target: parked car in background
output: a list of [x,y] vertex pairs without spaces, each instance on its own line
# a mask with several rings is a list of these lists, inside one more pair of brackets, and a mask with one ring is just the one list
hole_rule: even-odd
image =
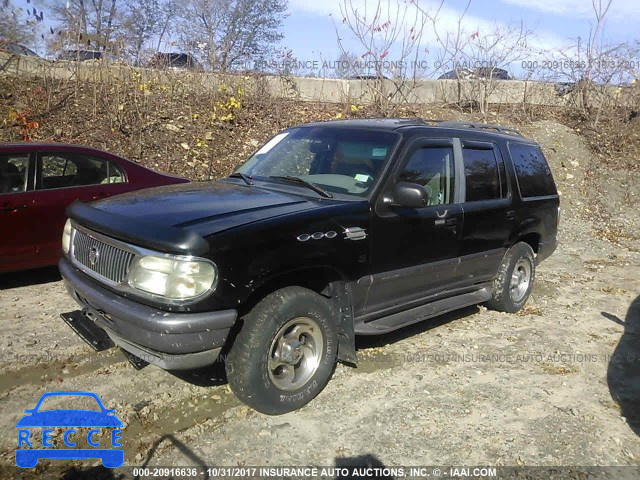
[[390,80],[390,78],[385,75],[381,74],[380,75],[374,74],[355,74],[350,76],[346,79],[351,80]]
[[183,53],[168,53],[161,52],[154,54],[149,62],[148,66],[152,68],[169,68],[174,69],[197,70],[203,70],[202,66],[197,61],[191,54]]
[[458,80],[511,80],[513,79],[506,70],[495,67],[480,67],[473,70],[466,68],[457,68],[447,72],[438,77],[439,80],[444,80],[449,79]]
[[0,272],[10,271],[55,265],[60,255],[60,239],[66,218],[64,209],[75,200],[90,201],[134,190],[157,186],[188,182],[186,179],[165,175],[152,171],[123,158],[92,148],[73,145],[53,144],[21,143],[17,144],[0,144],[0,246]]
[[103,57],[103,53],[99,51],[81,50],[64,50],[57,55],[57,60],[78,61],[101,60]]

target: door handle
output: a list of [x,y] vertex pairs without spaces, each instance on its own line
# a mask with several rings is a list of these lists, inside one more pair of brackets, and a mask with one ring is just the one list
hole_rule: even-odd
[[506,214],[507,219],[514,219],[515,217],[515,211],[513,210],[509,210],[511,211],[507,211]]
[[437,228],[444,229],[449,232],[455,235],[457,232],[458,222],[458,218],[454,217],[445,219],[441,218],[435,220],[434,225]]
[[105,198],[109,195],[108,194],[104,192],[100,192],[92,196],[92,200],[95,200]]
[[28,208],[26,204],[23,205],[12,206],[6,207],[8,206],[2,206],[4,207],[0,208],[0,211],[5,212],[14,212],[20,209]]

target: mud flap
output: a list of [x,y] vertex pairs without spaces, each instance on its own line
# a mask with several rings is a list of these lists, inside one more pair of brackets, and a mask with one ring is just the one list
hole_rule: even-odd
[[83,311],[77,310],[72,312],[62,313],[60,316],[70,328],[92,348],[98,352],[106,350],[115,346],[114,342],[112,341],[104,330],[97,326],[85,315]]
[[349,288],[345,282],[336,282],[332,284],[332,296],[335,302],[335,307],[338,311],[338,335],[339,339],[338,354],[338,360],[343,363],[353,366],[357,364],[357,358],[355,346],[355,336],[353,322],[353,312],[350,297]]

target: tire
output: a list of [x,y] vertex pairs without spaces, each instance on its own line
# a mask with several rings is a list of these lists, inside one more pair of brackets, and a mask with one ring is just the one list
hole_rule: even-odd
[[510,313],[515,313],[521,310],[528,300],[533,286],[535,275],[535,257],[531,246],[523,242],[519,242],[512,246],[505,255],[493,283],[492,290],[492,297],[486,304],[490,309]]
[[243,325],[230,349],[226,364],[227,377],[231,388],[239,399],[259,412],[271,415],[283,414],[300,408],[317,396],[327,384],[335,369],[338,345],[338,337],[335,319],[337,315],[328,300],[313,291],[300,287],[286,287],[272,293],[259,302],[243,319]]

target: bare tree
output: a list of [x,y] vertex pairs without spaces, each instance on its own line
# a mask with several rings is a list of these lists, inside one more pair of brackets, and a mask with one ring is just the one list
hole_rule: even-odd
[[495,26],[492,30],[485,32],[475,32],[470,35],[468,43],[461,48],[461,54],[472,68],[472,74],[469,80],[469,95],[472,102],[476,104],[481,113],[486,117],[489,111],[493,93],[498,89],[498,80],[505,80],[510,78],[508,73],[513,63],[524,59],[529,51],[528,39],[532,32],[526,30],[522,23],[518,25]]
[[467,41],[463,27],[463,23],[471,5],[472,0],[468,0],[464,8],[458,17],[455,26],[455,30],[442,31],[440,24],[442,10],[444,6],[444,1],[441,1],[437,8],[431,11],[424,10],[416,0],[415,6],[423,13],[430,25],[430,33],[433,37],[433,48],[434,64],[433,73],[435,74],[442,73],[450,68],[457,69],[466,60],[463,51]]
[[24,0],[23,5],[11,0],[0,0],[0,42],[11,42],[33,46],[37,33],[37,26],[44,18],[44,13],[36,8],[31,4],[27,4],[26,0]]
[[575,52],[578,61],[575,67],[571,69],[573,75],[578,74],[580,78],[574,78],[577,87],[576,92],[581,104],[581,108],[586,112],[591,106],[591,94],[593,89],[594,83],[602,73],[602,68],[609,53],[602,43],[602,36],[606,17],[614,0],[592,0],[592,6],[595,22],[591,29],[586,47],[582,47],[582,40],[578,38]]
[[[340,7],[342,18],[341,22],[347,30],[359,43],[363,51],[360,57],[362,61],[358,63],[358,76],[367,82],[368,89],[372,93],[374,106],[383,114],[393,115],[399,105],[408,101],[408,95],[416,83],[417,75],[420,70],[415,68],[418,61],[423,56],[422,45],[426,16],[422,10],[415,8],[415,0],[408,2],[397,0],[380,0],[355,4],[353,0],[342,0]],[[348,55],[337,24],[335,26],[338,43],[342,56]]]
[[178,31],[182,46],[190,51],[197,50],[201,52],[201,60],[212,69],[223,71],[231,70],[240,63],[244,63],[243,69],[249,61],[262,60],[272,53],[274,45],[282,38],[281,28],[287,5],[286,0],[188,0],[180,4],[177,12],[180,23]]
[[514,63],[522,60],[530,53],[529,39],[533,32],[526,29],[523,23],[508,25],[495,24],[494,27],[475,30],[470,32],[463,28],[464,20],[472,1],[468,0],[464,9],[457,20],[456,27],[450,31],[440,31],[439,22],[442,5],[432,13],[424,11],[430,23],[433,37],[436,72],[443,73],[448,70],[447,77],[457,80],[457,103],[476,108],[485,116],[488,114],[492,96],[498,87],[498,80],[509,78],[508,72]]
[[175,0],[166,0],[163,5],[159,18],[159,22],[157,36],[157,41],[156,50],[160,50],[163,40],[166,35],[170,35],[171,31],[175,28],[175,16],[177,9],[177,4]]
[[639,52],[638,45],[627,43],[610,43],[603,40],[606,20],[614,0],[591,0],[593,15],[587,40],[578,37],[573,45],[567,48],[546,53],[549,58],[554,60],[550,63],[555,67],[538,78],[561,83],[559,93],[582,116],[589,119],[592,127],[596,127],[604,111],[619,108],[625,96],[620,94],[619,87],[631,81],[635,76],[634,68],[639,60]]
[[120,27],[122,9],[121,0],[52,0],[51,10],[58,23],[60,33],[57,42],[58,46],[69,46],[79,48],[85,48],[101,50],[110,50],[115,47],[114,42],[117,37],[115,33]]
[[355,78],[364,76],[365,74],[362,67],[362,59],[358,57],[358,55],[352,52],[347,51],[343,51],[334,63],[333,76],[344,79]]
[[137,0],[128,2],[123,17],[123,25],[126,37],[126,50],[131,57],[135,65],[139,65],[141,58],[141,54],[144,48],[152,38],[159,35],[166,21],[163,17],[164,5],[161,4],[160,0]]

